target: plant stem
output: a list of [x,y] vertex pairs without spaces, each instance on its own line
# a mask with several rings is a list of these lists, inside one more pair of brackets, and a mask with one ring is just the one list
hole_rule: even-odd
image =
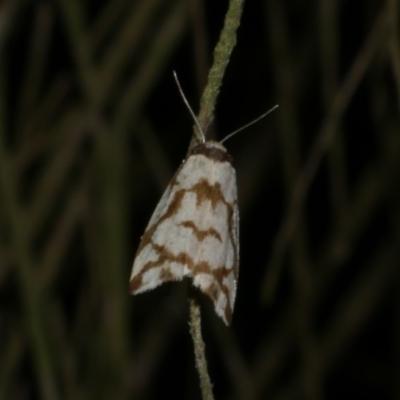
[[[229,7],[225,19],[224,25],[218,42],[214,50],[214,60],[208,76],[208,81],[203,93],[200,103],[200,109],[198,121],[204,133],[206,133],[208,128],[214,119],[214,113],[217,97],[221,86],[222,80],[232,52],[236,42],[236,32],[240,24],[244,0],[230,0]],[[195,295],[190,297],[190,331],[194,345],[196,366],[199,374],[201,388],[203,400],[213,400],[212,384],[208,372],[205,354],[205,345],[202,337],[201,328],[201,314],[200,307],[196,300]],[[196,128],[195,128],[189,148],[189,152],[198,143]]]
[[213,400],[214,398],[212,390],[212,384],[208,373],[207,366],[207,362],[205,356],[205,345],[202,337],[201,330],[201,317],[200,306],[197,301],[195,295],[191,296],[189,301],[190,313],[190,331],[192,338],[194,346],[195,360],[197,369],[199,374],[200,384],[202,395],[203,400]]

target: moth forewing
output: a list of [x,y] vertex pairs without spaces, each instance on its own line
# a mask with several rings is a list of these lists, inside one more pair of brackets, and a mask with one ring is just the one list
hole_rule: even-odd
[[216,313],[229,325],[231,319],[235,300],[238,275],[239,252],[238,235],[238,214],[236,176],[232,163],[232,158],[223,145],[213,141],[208,141],[195,147],[176,173],[158,204],[145,231],[135,257],[130,282],[130,291],[134,294],[149,290],[169,281],[179,281],[186,277],[191,278],[194,285],[210,297],[213,301]]

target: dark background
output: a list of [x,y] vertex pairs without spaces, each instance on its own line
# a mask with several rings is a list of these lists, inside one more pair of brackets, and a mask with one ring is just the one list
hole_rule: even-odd
[[[186,154],[194,125],[173,81],[172,70],[176,70],[188,100],[196,112],[229,1],[175,0],[44,1],[4,0],[0,6],[0,399],[201,399],[188,324],[187,289],[183,283],[165,285],[152,292],[134,297],[128,295],[128,281],[134,253],[152,212],[173,173]],[[217,105],[215,121],[207,136],[220,139],[279,103],[279,109],[254,126],[227,141],[226,146],[235,159],[239,190],[241,262],[237,299],[231,327],[226,328],[213,311],[210,300],[202,299],[203,330],[210,373],[216,399],[399,399],[400,304],[398,274],[400,239],[400,133],[399,126],[400,54],[397,0],[308,1],[250,0],[245,3],[236,46],[226,72]]]

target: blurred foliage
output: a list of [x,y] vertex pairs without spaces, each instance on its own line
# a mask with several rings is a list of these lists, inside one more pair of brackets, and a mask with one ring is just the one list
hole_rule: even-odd
[[[178,282],[132,298],[128,293],[129,274],[137,244],[162,191],[186,153],[190,140],[192,122],[174,83],[171,70],[177,71],[186,95],[196,111],[229,1],[173,0],[53,0],[4,0],[0,7],[0,399],[197,399],[201,396],[188,329],[186,287]],[[278,103],[278,111],[226,143],[236,160],[241,218],[241,261],[238,294],[232,327],[226,328],[215,315],[207,298],[202,306],[206,351],[216,399],[275,399],[400,398],[400,361],[399,278],[400,246],[400,84],[399,1],[263,0],[246,2],[235,48],[220,91],[215,121],[208,134],[219,139]]]

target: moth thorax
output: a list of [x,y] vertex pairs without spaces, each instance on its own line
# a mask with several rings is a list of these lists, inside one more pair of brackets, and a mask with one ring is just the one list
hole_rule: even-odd
[[233,158],[227,150],[223,145],[217,142],[213,141],[207,141],[200,144],[193,148],[191,155],[196,155],[201,154],[210,159],[215,161],[222,162],[226,162],[233,163]]

